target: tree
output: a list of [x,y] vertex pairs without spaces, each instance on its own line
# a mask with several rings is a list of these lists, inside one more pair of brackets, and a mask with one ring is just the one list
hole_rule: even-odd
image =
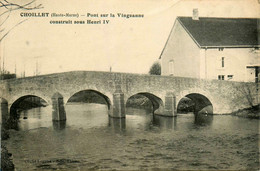
[[[0,45],[3,40],[11,31],[24,22],[29,19],[24,19],[17,17],[15,18],[15,22],[13,22],[14,17],[13,19],[11,16],[14,16],[14,11],[21,10],[32,10],[39,9],[43,8],[41,4],[36,3],[37,0],[26,0],[17,2],[16,0],[0,0]],[[7,73],[4,67],[4,56],[2,56],[0,55],[0,79],[3,79],[10,76],[9,73]],[[11,75],[12,78],[15,75]],[[13,21],[11,22],[9,24],[9,21]],[[2,64],[3,66],[3,68],[1,68]]]
[[152,75],[161,75],[161,66],[159,62],[154,62],[152,66],[150,67],[149,74]]
[[[20,10],[32,10],[39,9],[43,8],[41,3],[36,5],[36,0],[31,0],[28,2],[23,4],[20,2],[18,3],[13,0],[0,0],[0,28],[1,26],[0,33],[0,43],[9,33],[9,32],[19,25],[26,21],[28,19],[24,19],[16,22],[18,23],[12,26],[12,27],[7,29],[5,26],[6,23],[10,16],[13,11]],[[11,2],[12,1],[14,2]]]
[[254,87],[254,84],[253,86],[251,85],[250,87],[250,83],[246,83],[246,84],[241,85],[237,87],[238,93],[239,91],[242,95],[243,96],[245,97],[247,102],[248,102],[248,104],[251,108],[255,106],[255,101],[258,102],[258,100],[254,100],[258,97],[258,87],[257,83]]

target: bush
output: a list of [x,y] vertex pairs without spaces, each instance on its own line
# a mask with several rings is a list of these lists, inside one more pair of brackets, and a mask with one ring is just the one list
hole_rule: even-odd
[[150,68],[149,73],[151,75],[161,75],[161,66],[159,62],[155,62]]

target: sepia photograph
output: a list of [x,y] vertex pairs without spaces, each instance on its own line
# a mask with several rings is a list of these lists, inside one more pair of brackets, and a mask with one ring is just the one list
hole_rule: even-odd
[[66,171],[75,170],[147,170],[151,171],[184,170],[260,170],[259,159],[260,80],[260,0],[101,0],[97,1],[91,0],[64,1],[60,0],[0,0],[0,113],[1,135],[1,171],[58,170]]

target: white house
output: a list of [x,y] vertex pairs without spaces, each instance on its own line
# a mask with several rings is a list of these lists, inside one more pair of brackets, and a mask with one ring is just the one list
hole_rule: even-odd
[[260,55],[259,51],[260,43],[260,19],[252,18],[215,18],[201,17],[197,18],[191,17],[177,17],[163,50],[160,56],[162,69],[162,75],[170,75],[184,77],[190,77],[208,79],[230,80],[251,82],[258,81],[260,64]]

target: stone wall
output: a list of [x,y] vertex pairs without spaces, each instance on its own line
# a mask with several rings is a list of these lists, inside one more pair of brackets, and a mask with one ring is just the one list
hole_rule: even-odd
[[120,103],[126,103],[127,99],[136,94],[142,93],[155,103],[159,103],[159,109],[163,111],[169,97],[175,100],[174,104],[171,100],[168,102],[173,104],[174,111],[176,107],[181,98],[182,98],[189,94],[196,93],[197,96],[206,97],[212,105],[214,114],[218,114],[229,113],[258,104],[256,85],[255,83],[249,83],[225,81],[213,80],[206,80],[191,78],[137,74],[103,72],[85,71],[76,71],[74,72],[70,72],[46,75],[34,77],[6,80],[0,81],[0,97],[1,97],[8,101],[9,109],[14,102],[22,96],[31,95],[38,96],[45,100],[48,104],[52,105],[52,98],[54,94],[58,92],[63,98],[65,106],[68,100],[68,99],[76,93],[83,90],[92,90],[102,93],[112,107],[111,110],[113,109],[115,94],[115,92],[123,94],[120,98]]

